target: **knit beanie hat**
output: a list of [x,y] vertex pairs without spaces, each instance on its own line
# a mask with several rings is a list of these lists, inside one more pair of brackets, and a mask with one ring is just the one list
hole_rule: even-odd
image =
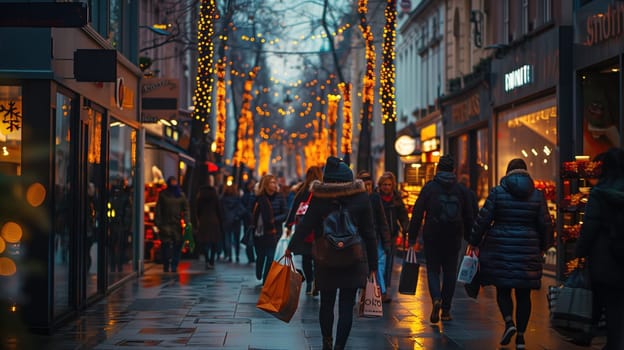
[[519,158],[514,158],[516,159],[512,159],[508,164],[507,170],[506,173],[508,173],[513,170],[520,169],[527,170],[527,166],[523,159]]
[[437,170],[440,171],[452,172],[454,169],[454,160],[452,156],[447,154],[440,157],[438,164]]
[[353,172],[345,162],[341,159],[336,157],[331,156],[327,158],[323,174],[323,182],[353,182]]

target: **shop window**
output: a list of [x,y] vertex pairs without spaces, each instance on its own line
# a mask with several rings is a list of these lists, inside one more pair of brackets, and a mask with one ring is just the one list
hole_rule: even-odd
[[489,151],[490,147],[490,139],[489,134],[490,130],[488,128],[478,129],[476,136],[476,149],[477,147],[476,155],[477,173],[476,184],[476,188],[475,190],[480,207],[483,205],[489,193],[490,187],[490,182],[491,174],[489,166],[490,162],[490,155]]
[[17,176],[21,175],[22,153],[22,128],[23,124],[22,101],[22,90],[20,86],[0,86],[0,175]]
[[583,139],[583,154],[592,158],[612,147],[620,147],[620,134],[619,111],[620,102],[619,66],[617,62],[612,62],[592,68],[580,73],[582,100],[581,112],[583,121],[582,125]]
[[108,224],[109,254],[109,284],[114,283],[133,271],[134,248],[138,235],[134,233],[134,222],[142,217],[137,217],[135,209],[132,203],[135,196],[134,188],[136,165],[136,130],[123,122],[111,120],[109,127],[110,132],[109,149],[109,189],[106,213]]

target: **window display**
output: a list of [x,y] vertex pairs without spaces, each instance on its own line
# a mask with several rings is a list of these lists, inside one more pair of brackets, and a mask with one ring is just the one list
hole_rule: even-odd
[[18,86],[0,86],[0,174],[15,176],[21,175],[22,125],[22,89]]

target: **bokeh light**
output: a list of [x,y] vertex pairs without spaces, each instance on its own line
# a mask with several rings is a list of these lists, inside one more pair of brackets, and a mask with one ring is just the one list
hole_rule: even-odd
[[5,251],[6,247],[6,242],[5,244],[4,238],[3,240],[0,236],[0,254],[1,254]]
[[16,272],[16,265],[14,261],[9,258],[5,257],[0,257],[0,276],[11,276],[15,274]]
[[0,234],[8,243],[18,243],[21,239],[23,234],[22,229],[17,223],[13,222],[8,222],[3,225]]
[[27,189],[26,198],[28,203],[33,207],[37,207],[41,205],[45,199],[46,193],[46,189],[42,184],[38,183],[34,183]]

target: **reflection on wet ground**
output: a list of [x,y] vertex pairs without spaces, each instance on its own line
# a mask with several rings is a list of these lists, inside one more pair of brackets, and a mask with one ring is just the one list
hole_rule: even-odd
[[[51,336],[35,336],[22,331],[2,340],[5,349],[123,349],[127,348],[164,349],[178,348],[191,349],[321,349],[321,336],[318,323],[319,298],[306,295],[303,287],[298,310],[290,323],[285,323],[255,308],[260,289],[259,282],[255,279],[254,266],[246,263],[218,263],[214,270],[204,271],[203,262],[188,260],[179,265],[179,274],[163,273],[160,265],[154,265],[143,276],[122,285],[119,289],[81,313],[79,317],[68,323]],[[494,288],[483,288],[477,300],[468,298],[459,284],[452,310],[454,320],[433,325],[428,322],[431,305],[427,290],[426,269],[421,269],[416,296],[397,295],[396,290],[400,266],[397,261],[390,290],[394,301],[384,305],[384,317],[379,319],[355,317],[347,349],[502,349],[498,342],[504,326],[496,306]],[[547,303],[544,289],[533,293],[533,313],[526,335],[527,349],[588,349],[574,346],[549,327]],[[594,349],[602,348],[601,339],[594,341]],[[545,277],[544,286],[555,283],[552,279]]]

